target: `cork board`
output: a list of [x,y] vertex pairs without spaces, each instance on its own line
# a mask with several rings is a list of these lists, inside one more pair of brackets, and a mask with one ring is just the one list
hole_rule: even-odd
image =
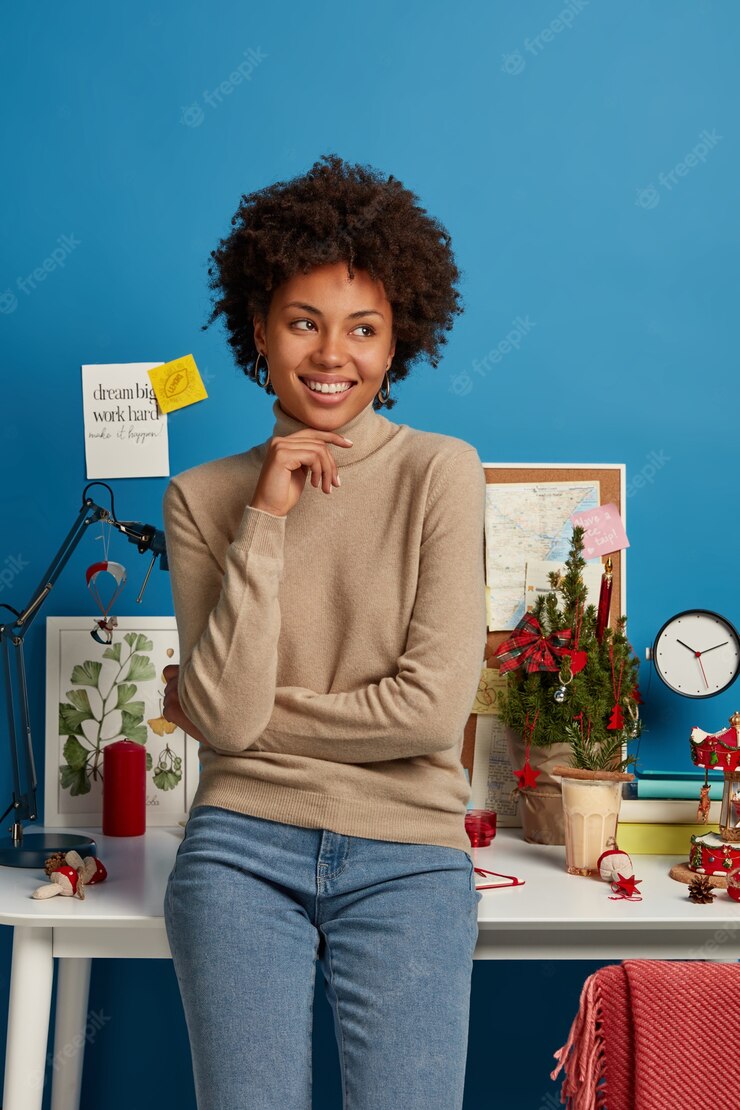
[[[618,507],[626,531],[627,521],[625,516],[624,491],[625,465],[616,463],[590,466],[524,465],[500,465],[483,463],[487,484],[519,483],[563,483],[579,481],[599,482],[599,503],[603,505],[612,503]],[[617,617],[625,614],[626,585],[625,566],[625,549],[611,555],[613,567],[613,582],[609,626],[615,630]],[[463,765],[468,771],[472,783],[473,775],[477,714],[471,714],[466,722],[461,757]],[[484,661],[481,665],[498,669],[498,661],[494,655],[495,649],[511,634],[510,630],[488,630]],[[604,554],[601,558],[602,566],[608,556]]]

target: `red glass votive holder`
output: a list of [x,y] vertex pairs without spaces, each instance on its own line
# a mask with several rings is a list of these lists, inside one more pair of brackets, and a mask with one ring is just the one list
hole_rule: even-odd
[[465,825],[471,845],[475,847],[484,847],[490,844],[496,833],[496,811],[484,809],[472,809],[466,814]]

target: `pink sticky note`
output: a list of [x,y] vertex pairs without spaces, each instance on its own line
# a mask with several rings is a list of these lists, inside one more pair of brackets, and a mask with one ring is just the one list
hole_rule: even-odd
[[605,554],[613,553],[630,546],[617,506],[612,503],[572,514],[570,520],[573,525],[582,525],[585,530],[583,540],[584,544],[583,557],[589,559]]

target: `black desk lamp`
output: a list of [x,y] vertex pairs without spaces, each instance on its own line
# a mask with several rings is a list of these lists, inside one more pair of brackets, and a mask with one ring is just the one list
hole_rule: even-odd
[[[156,559],[160,557],[160,569],[169,571],[164,532],[150,525],[115,519],[113,490],[104,482],[91,482],[83,489],[83,502],[78,518],[54,558],[31,601],[22,612],[0,602],[0,608],[8,609],[16,617],[12,623],[0,624],[0,645],[3,655],[4,691],[7,707],[14,785],[12,802],[1,816],[1,821],[14,809],[14,821],[10,827],[10,841],[0,836],[0,865],[42,868],[47,857],[53,853],[75,850],[83,857],[96,854],[96,841],[79,833],[58,831],[30,832],[23,829],[22,820],[37,820],[36,803],[37,781],[33,753],[23,649],[23,637],[88,526],[102,520],[116,528],[136,544],[139,552],[151,551],[153,556],[137,599],[140,603]],[[85,495],[94,484],[102,484],[110,492],[111,510],[103,509]],[[21,779],[21,762],[25,775],[25,790]],[[21,729],[23,734],[23,743],[18,735]]]

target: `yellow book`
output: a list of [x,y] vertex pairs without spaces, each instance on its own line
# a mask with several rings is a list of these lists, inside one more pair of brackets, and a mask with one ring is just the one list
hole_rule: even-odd
[[704,835],[711,831],[717,832],[717,825],[697,823],[689,824],[630,823],[619,823],[617,833],[618,847],[631,855],[648,854],[669,855],[688,860],[691,846],[691,835]]

